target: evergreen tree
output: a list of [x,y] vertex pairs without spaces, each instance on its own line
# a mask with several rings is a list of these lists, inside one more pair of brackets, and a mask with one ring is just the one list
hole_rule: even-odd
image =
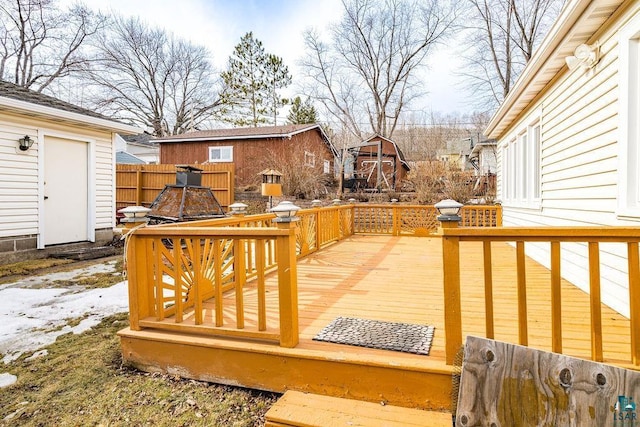
[[292,82],[286,66],[282,63],[282,59],[274,55],[265,53],[262,42],[254,38],[251,31],[241,38],[240,43],[235,47],[233,55],[229,59],[228,69],[221,74],[224,83],[224,87],[221,95],[221,101],[223,108],[223,119],[238,126],[257,126],[263,123],[269,123],[271,116],[275,120],[278,108],[285,104],[279,96],[278,90],[287,86]]
[[308,96],[306,100],[303,104],[301,99],[298,95],[297,97],[293,99],[291,108],[287,117],[288,122],[291,124],[300,124],[317,123],[317,113],[315,107],[313,106],[309,97]]
[[287,66],[283,63],[282,58],[268,53],[265,68],[265,72],[266,82],[269,89],[269,96],[267,106],[270,114],[273,118],[273,124],[277,125],[277,117],[278,109],[287,104],[290,100],[280,97],[278,90],[285,88],[291,84],[292,79]]

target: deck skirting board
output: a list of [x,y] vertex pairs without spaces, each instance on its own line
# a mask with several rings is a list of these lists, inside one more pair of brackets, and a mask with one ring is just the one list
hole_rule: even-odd
[[246,342],[234,346],[233,340],[226,340],[224,346],[214,345],[218,340],[180,335],[167,340],[166,334],[126,329],[120,332],[123,357],[125,363],[147,372],[161,372],[186,378],[283,393],[289,390],[388,404],[403,407],[436,410],[451,410],[450,394],[452,385],[451,369],[442,363],[427,360],[424,369],[417,369],[414,363],[404,367],[401,362],[373,363],[365,359],[359,361],[353,357],[343,359],[333,351],[328,351],[324,357],[320,351],[282,349],[276,345],[257,343],[248,347]]

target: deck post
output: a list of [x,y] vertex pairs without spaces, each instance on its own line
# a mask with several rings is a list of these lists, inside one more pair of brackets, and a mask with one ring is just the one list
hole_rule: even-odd
[[399,207],[394,205],[392,208],[392,235],[395,236],[399,236],[400,234],[400,221],[399,214],[400,216],[400,211]]
[[[461,309],[460,292],[460,274],[459,251],[459,237],[455,236],[448,236],[442,235],[443,276],[444,301],[445,345],[445,357],[447,365],[453,365],[457,354],[462,345]],[[457,221],[441,221],[441,225],[442,229],[457,228],[458,224]]]
[[276,223],[278,228],[289,230],[289,235],[277,238],[278,287],[279,295],[280,339],[280,345],[283,347],[293,348],[298,344],[299,340],[298,302],[297,281],[296,238],[296,224],[293,220],[292,222],[280,222]]

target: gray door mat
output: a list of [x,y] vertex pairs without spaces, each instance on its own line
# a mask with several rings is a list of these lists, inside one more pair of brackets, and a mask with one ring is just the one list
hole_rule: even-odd
[[434,326],[379,321],[358,318],[338,317],[318,333],[313,340],[387,350],[404,352],[423,355],[429,355],[430,349],[435,328]]

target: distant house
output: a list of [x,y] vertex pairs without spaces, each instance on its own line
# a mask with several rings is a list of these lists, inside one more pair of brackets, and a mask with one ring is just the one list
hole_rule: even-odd
[[125,151],[116,151],[116,164],[148,164],[144,160],[136,156]]
[[472,138],[465,138],[463,139],[451,140],[446,142],[446,147],[436,150],[436,155],[437,159],[461,171],[473,170],[473,165],[470,160],[470,158],[473,146],[473,142]]
[[[640,131],[640,2],[617,0],[573,0],[566,3],[559,18],[488,125],[487,136],[498,141],[498,197],[502,199],[504,224],[521,226],[624,225],[640,226]],[[622,278],[627,269],[627,262],[623,248],[611,246],[601,255],[602,301],[628,316],[628,287]],[[577,245],[563,245],[564,277],[588,292],[587,248]],[[531,245],[527,253],[545,265],[549,264],[549,247]]]
[[119,155],[116,159],[117,163],[136,164],[142,163],[147,164],[159,164],[159,145],[152,140],[152,135],[145,133],[134,135],[118,135],[116,142],[116,150]]
[[474,143],[469,155],[468,161],[474,169],[474,173],[476,177],[474,185],[474,191],[476,195],[482,197],[486,202],[486,197],[495,197],[496,176],[497,168],[497,142],[494,140],[483,139]]
[[475,143],[469,154],[468,162],[474,167],[476,176],[480,176],[495,175],[497,170],[497,142],[494,140],[487,140],[485,139]]
[[290,163],[295,167],[313,168],[320,174],[334,174],[337,151],[319,124],[303,124],[277,126],[207,130],[191,132],[179,135],[155,139],[160,146],[160,162],[165,164],[230,163],[235,163],[236,186],[252,185],[260,182],[259,172],[267,168],[278,168]]
[[351,147],[347,150],[351,158],[345,162],[345,187],[355,190],[361,189],[394,190],[399,189],[410,168],[402,152],[395,142],[379,135],[374,135],[355,146]]
[[0,80],[0,182],[0,254],[73,242],[90,242],[111,240],[115,223],[115,141],[117,134],[139,133],[140,129],[110,119],[94,112]]

